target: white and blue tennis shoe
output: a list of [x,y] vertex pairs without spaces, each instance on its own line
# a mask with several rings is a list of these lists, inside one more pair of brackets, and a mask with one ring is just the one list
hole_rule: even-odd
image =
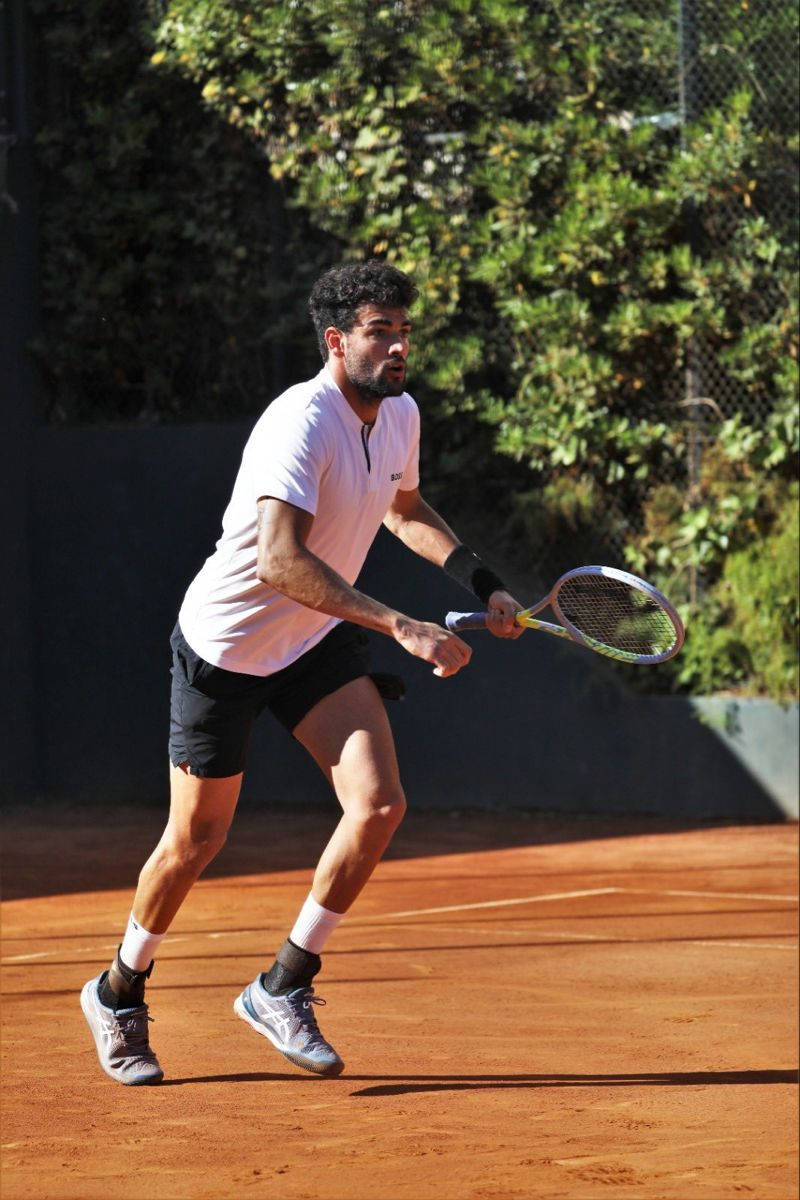
[[159,1083],[163,1077],[163,1071],[149,1043],[149,1022],[148,1007],[145,1003],[137,1007],[113,1009],[101,1004],[98,988],[106,972],[84,984],[81,995],[81,1007],[93,1036],[100,1065],[112,1079],[126,1085],[150,1085]]
[[318,1075],[331,1076],[339,1075],[345,1067],[343,1061],[319,1031],[313,1005],[324,1005],[325,1001],[315,995],[312,986],[302,986],[284,995],[273,995],[266,991],[259,975],[234,1001],[234,1011],[257,1032],[268,1039],[281,1054],[295,1065]]

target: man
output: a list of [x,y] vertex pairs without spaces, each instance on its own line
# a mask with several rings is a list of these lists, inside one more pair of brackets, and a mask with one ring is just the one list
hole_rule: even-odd
[[369,597],[352,586],[381,523],[417,553],[448,571],[489,606],[489,629],[500,638],[520,635],[512,616],[521,607],[421,496],[418,485],[419,413],[404,385],[411,327],[408,311],[417,291],[407,276],[383,262],[373,261],[334,268],[316,282],[309,304],[325,366],[315,378],[290,388],[270,405],[255,426],[245,450],[217,546],[187,591],[172,638],[173,669],[170,746],[171,801],[168,822],[159,843],[142,869],[124,938],[110,968],[85,984],[80,1000],[103,1068],[114,1080],[131,1085],[158,1083],[164,1074],[149,1044],[145,986],[156,952],[188,891],[224,843],[239,796],[249,734],[255,718],[267,707],[316,760],[337,794],[343,815],[316,867],[310,893],[271,967],[247,986],[233,1004],[237,1014],[297,1066],[322,1075],[338,1075],[345,1065],[318,1029],[312,1005],[320,1002],[312,986],[324,944],[372,874],[404,813],[405,805],[391,731],[378,688],[370,675],[363,627],[393,638],[410,654],[431,663],[438,676],[452,676],[469,662],[471,650],[461,639],[436,624],[411,618]]

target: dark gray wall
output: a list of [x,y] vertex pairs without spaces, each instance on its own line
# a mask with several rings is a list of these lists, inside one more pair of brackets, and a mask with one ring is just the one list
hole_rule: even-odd
[[[137,799],[146,805],[165,803],[170,631],[186,584],[213,546],[247,432],[245,427],[225,425],[144,429],[40,429],[36,440],[33,469],[33,600],[29,617],[36,636],[37,790],[72,799]],[[655,813],[688,818],[781,819],[782,814],[764,789],[680,699],[631,696],[619,685],[614,666],[585,651],[533,633],[510,645],[475,633],[472,666],[451,680],[440,680],[385,638],[373,638],[376,667],[402,672],[409,690],[405,702],[390,705],[407,793],[413,804],[450,808],[505,807],[578,812]],[[470,607],[470,596],[382,532],[361,578],[363,589],[413,615],[440,620],[448,608]],[[244,804],[314,804],[328,799],[327,785],[303,753],[266,715],[253,741]]]
[[27,69],[30,39],[23,0],[11,0],[0,7],[0,412],[2,416],[0,443],[0,474],[3,518],[2,563],[2,675],[6,700],[3,713],[4,743],[1,771],[7,789],[18,791],[29,787],[36,760],[36,714],[31,609],[29,471],[33,453],[32,441],[38,416],[37,381],[24,347],[38,329],[37,224],[34,181],[30,75]]

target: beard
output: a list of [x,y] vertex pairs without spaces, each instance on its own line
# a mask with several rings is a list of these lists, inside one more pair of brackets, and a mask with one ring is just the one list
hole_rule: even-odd
[[364,357],[356,355],[345,362],[348,378],[352,385],[358,389],[365,399],[380,400],[388,396],[396,396],[402,394],[405,390],[406,377],[404,368],[401,374],[389,374],[392,365],[405,366],[399,359],[396,363],[385,363],[377,367]]

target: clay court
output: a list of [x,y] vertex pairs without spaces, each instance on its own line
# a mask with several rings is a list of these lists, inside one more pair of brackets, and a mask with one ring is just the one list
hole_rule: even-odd
[[152,809],[104,817],[87,812],[17,815],[8,820],[3,931],[3,1198],[85,1200],[129,1193],[157,1200],[259,1196],[290,1200],[461,1200],[465,1198],[788,1200],[797,1195],[797,828],[791,824],[671,828],[666,822],[478,814],[410,814],[393,850],[332,942],[316,991],[328,1001],[319,1024],[348,1064],[341,1078],[326,1081],[295,1070],[233,1015],[232,998],[272,955],[300,901],[334,814],[241,814],[224,853],[188,899],[162,949],[150,987],[151,1039],[167,1074],[161,1087],[124,1089],[101,1073],[77,1000],[82,983],[108,963],[124,922],[138,865],[160,831],[161,815]]

